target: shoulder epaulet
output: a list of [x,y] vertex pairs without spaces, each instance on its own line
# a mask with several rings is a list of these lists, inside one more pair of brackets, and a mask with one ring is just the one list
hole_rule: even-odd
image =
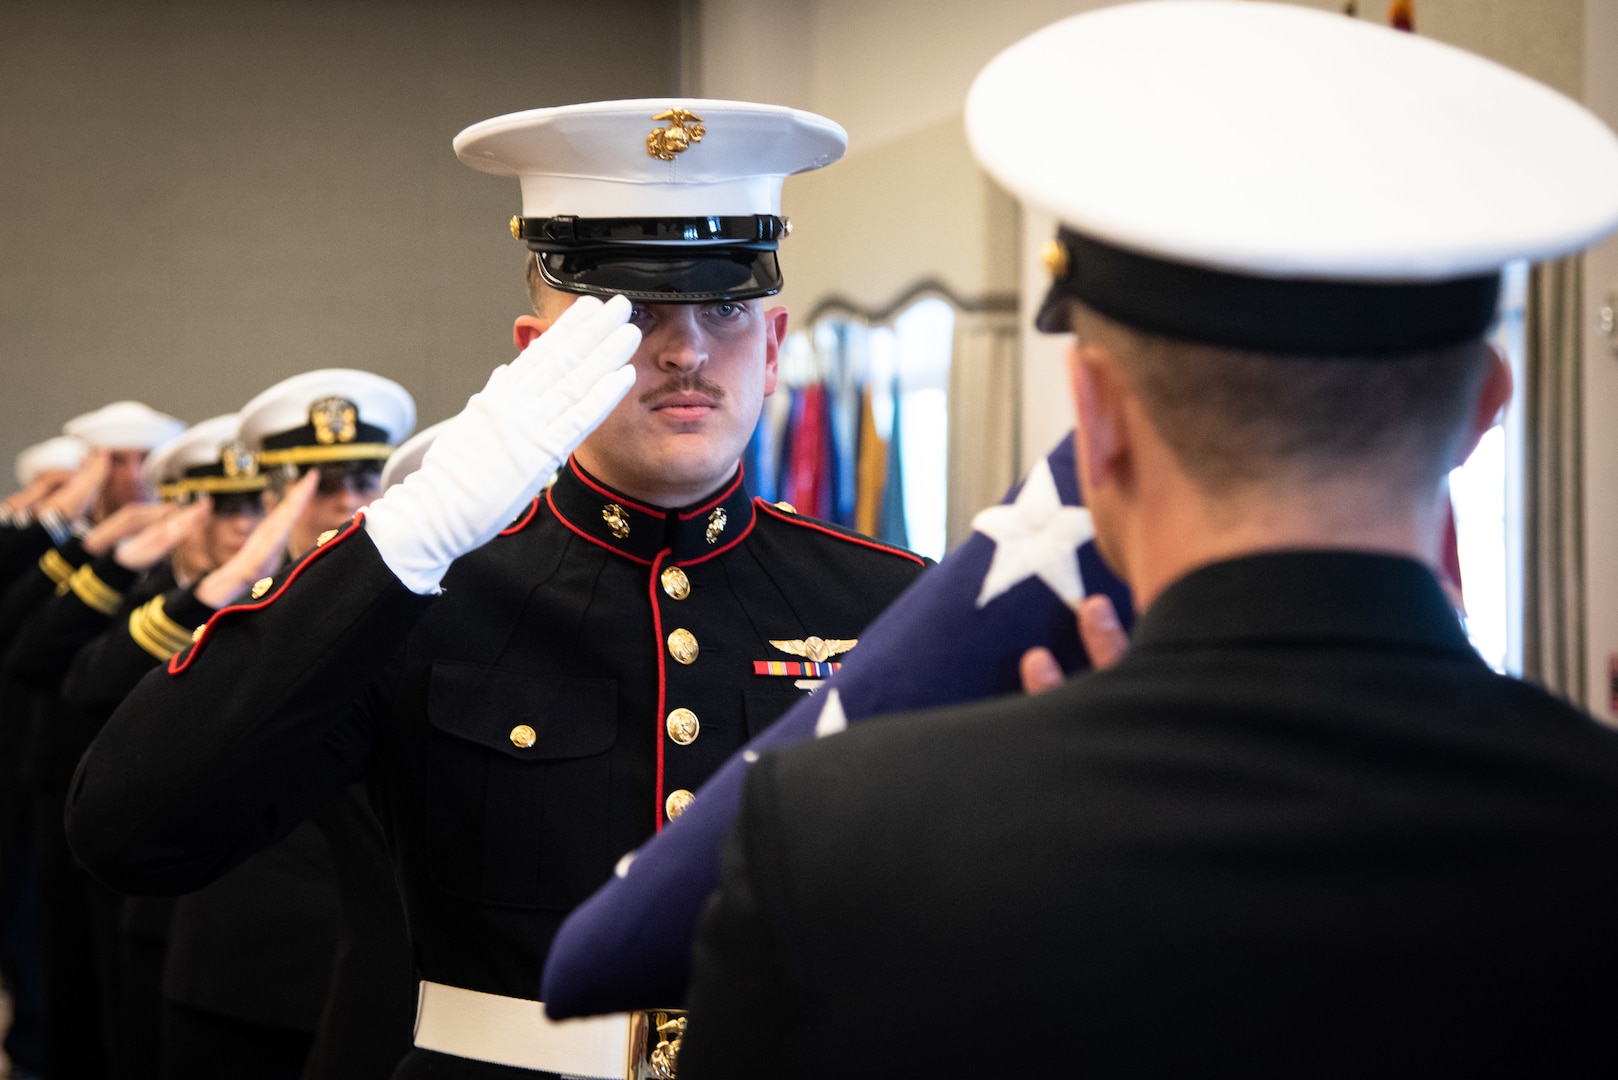
[[350,524],[340,531],[322,534],[315,548],[284,576],[277,587],[273,578],[265,578],[254,584],[250,597],[255,602],[244,604],[232,604],[220,609],[193,632],[190,645],[169,658],[168,673],[177,676],[187,669],[197,656],[208,639],[214,625],[226,616],[259,610],[273,603],[314,560],[334,549],[356,532],[364,523],[364,510],[356,513]]
[[836,539],[909,560],[921,566],[927,565],[927,560],[905,549],[883,543],[864,535],[824,521],[802,517],[788,504],[773,504],[761,498],[755,498],[754,503],[767,517],[802,528],[818,532]]

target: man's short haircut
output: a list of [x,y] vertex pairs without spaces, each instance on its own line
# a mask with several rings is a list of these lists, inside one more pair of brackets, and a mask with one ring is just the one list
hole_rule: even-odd
[[543,304],[545,284],[539,270],[536,253],[530,252],[527,257],[525,277],[527,289],[532,308],[536,316],[543,316]]
[[1125,326],[1075,302],[1072,318],[1080,340],[1105,344],[1132,378],[1147,415],[1194,482],[1214,497],[1277,480],[1315,480],[1345,473],[1372,475],[1413,493],[1437,482],[1448,469],[1489,366],[1490,352],[1481,338],[1426,352],[1386,357],[1294,357],[1175,340]]

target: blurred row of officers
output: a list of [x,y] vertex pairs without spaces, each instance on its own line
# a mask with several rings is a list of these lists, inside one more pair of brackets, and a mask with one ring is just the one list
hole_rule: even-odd
[[[192,425],[128,400],[70,419],[62,435],[24,450],[16,459],[18,490],[0,506],[5,591],[0,613],[5,652],[0,668],[0,793],[0,885],[5,923],[0,969],[14,1006],[5,1048],[17,1077],[294,1076],[309,1062],[309,1076],[386,1076],[409,1046],[416,990],[402,913],[376,818],[357,790],[216,882],[181,898],[121,896],[86,875],[67,849],[62,828],[65,795],[75,764],[99,727],[140,678],[178,653],[218,608],[260,595],[283,564],[308,551],[420,458],[424,440],[398,448],[415,423],[413,398],[392,380],[353,370],[325,370],[293,377],[260,394],[244,410]],[[323,1017],[341,1015],[358,1040],[313,1043]]]

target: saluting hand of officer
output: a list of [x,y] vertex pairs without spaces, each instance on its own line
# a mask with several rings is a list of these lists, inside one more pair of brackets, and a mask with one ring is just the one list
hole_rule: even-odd
[[[1128,637],[1122,628],[1111,600],[1106,594],[1096,593],[1081,601],[1077,615],[1080,638],[1095,670],[1103,670],[1117,663],[1128,646]],[[1036,694],[1057,688],[1066,678],[1057,660],[1049,649],[1039,647],[1027,651],[1020,659],[1019,672],[1025,693]]]
[[64,483],[41,501],[35,512],[36,517],[52,511],[69,520],[81,519],[89,512],[106,480],[110,467],[110,453],[103,449],[96,449],[86,455],[76,472]]
[[119,508],[93,527],[84,537],[82,543],[85,551],[93,557],[99,558],[113,551],[117,545],[148,527],[170,512],[171,507],[160,503],[129,503]]
[[27,485],[7,498],[1,506],[13,513],[31,512],[41,504],[43,500],[57,491],[74,475],[73,471],[51,469],[42,473],[36,477]]
[[632,307],[622,295],[605,302],[586,296],[579,299],[511,363],[494,369],[486,385],[442,431],[415,472],[366,509],[366,529],[387,566],[412,592],[433,594],[453,560],[487,542],[511,522],[579,443],[606,418],[635,383],[635,369],[626,366],[640,342],[640,330],[627,323]]
[[287,540],[293,527],[318,489],[320,474],[319,469],[309,469],[299,481],[290,487],[276,506],[253,530],[235,554],[201,580],[193,591],[197,600],[216,609],[235,603],[259,580],[275,573],[285,559]]
[[156,565],[169,555],[182,541],[196,532],[206,520],[211,510],[211,502],[207,498],[186,507],[171,504],[161,507],[163,513],[114,549],[114,559],[121,566],[133,571],[144,571]]

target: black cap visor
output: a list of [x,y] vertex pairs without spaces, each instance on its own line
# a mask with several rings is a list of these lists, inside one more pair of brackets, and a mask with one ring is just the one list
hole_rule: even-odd
[[632,300],[668,303],[691,303],[750,299],[777,294],[783,283],[775,245],[646,245],[612,244],[570,247],[563,250],[536,250],[535,256],[542,279],[558,290],[607,298],[621,294]]
[[1494,319],[1499,291],[1498,272],[1447,280],[1391,283],[1261,278],[1174,262],[1125,250],[1062,227],[1058,235],[1068,264],[1052,284],[1035,320],[1036,329],[1051,333],[1070,331],[1071,300],[1076,299],[1118,322],[1178,340],[1304,356],[1377,356],[1402,354],[1452,345],[1480,336]]

